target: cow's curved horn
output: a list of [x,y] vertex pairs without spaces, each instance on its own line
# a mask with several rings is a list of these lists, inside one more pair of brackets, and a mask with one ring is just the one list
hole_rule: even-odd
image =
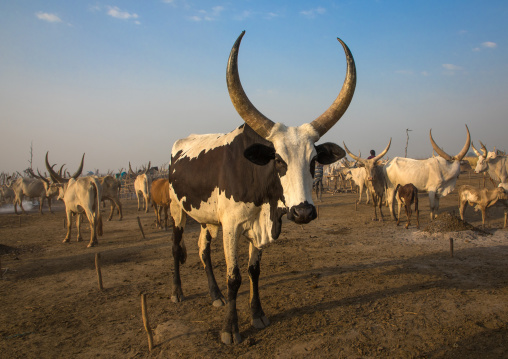
[[[245,32],[244,30],[237,39],[231,51],[228,62],[227,69],[227,84],[230,97],[235,108],[244,121],[251,127],[261,136],[265,138],[269,135],[274,125],[274,123],[255,108],[246,95],[241,84],[238,72],[238,52],[240,44]],[[340,119],[348,107],[353,96],[356,84],[356,70],[353,57],[348,47],[341,39],[336,38],[342,45],[346,54],[347,64],[347,74],[342,88],[338,96],[332,104],[324,113],[310,123],[321,137]]]
[[49,173],[52,180],[57,183],[62,183],[66,181],[54,171],[52,166],[49,165],[48,157],[49,151],[46,154],[45,161],[46,167]]
[[80,165],[78,169],[71,177],[71,178],[75,179],[80,176],[83,169],[84,160],[85,152],[82,157],[82,159]]
[[256,108],[250,101],[244,91],[239,77],[237,59],[238,61],[238,52],[241,41],[246,31],[242,31],[233,46],[228,60],[226,77],[229,94],[234,107],[243,120],[257,133],[264,138],[266,139],[275,123],[269,119],[256,109]]
[[41,174],[39,170],[37,168],[38,177],[42,180],[49,184],[50,184],[49,180],[48,180],[43,176]]
[[471,146],[473,149],[473,150],[477,157],[480,157],[481,155],[479,151],[475,148],[473,142],[471,142]]
[[58,172],[61,177],[62,175],[64,166],[66,165],[64,164],[63,164]]
[[466,124],[467,137],[466,142],[462,150],[456,156],[452,157],[448,155],[448,154],[438,147],[432,137],[431,130],[430,131],[430,140],[433,148],[439,156],[443,157],[445,160],[449,161],[453,161],[455,160],[460,161],[466,154],[470,146],[470,134],[467,126]]
[[383,151],[382,153],[373,158],[372,157],[373,162],[375,162],[381,159],[388,151],[391,145],[391,139],[392,141],[391,137],[387,146]]
[[130,160],[129,162],[129,174],[135,176],[136,174],[136,172],[135,174],[131,167]]
[[360,158],[362,157],[357,156],[350,152],[345,144],[345,142],[343,142],[344,148],[345,150],[348,154],[351,157],[355,160],[359,162],[363,163],[367,160]]
[[488,152],[486,147],[480,140],[479,143],[480,143],[484,158],[485,157],[487,157]]
[[151,167],[151,161],[149,161],[148,166],[145,171],[144,173],[147,174],[149,171]]
[[343,47],[346,55],[347,65],[347,73],[340,93],[332,104],[324,113],[314,120],[311,124],[314,127],[321,137],[337,122],[338,122],[347,109],[353,97],[356,85],[356,69],[353,57],[347,45],[339,38],[337,39]]

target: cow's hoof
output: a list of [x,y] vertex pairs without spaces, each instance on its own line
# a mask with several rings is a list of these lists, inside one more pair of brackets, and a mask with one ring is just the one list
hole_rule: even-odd
[[178,303],[183,301],[184,299],[183,292],[180,290],[176,290],[171,296],[171,301],[174,303]]
[[232,334],[228,332],[222,332],[221,335],[221,341],[225,344],[229,345],[235,343],[233,344],[237,344],[241,343],[242,340],[240,334],[237,332]]
[[62,243],[70,243],[70,239],[67,239],[67,238],[63,240]]
[[263,315],[262,317],[258,318],[252,318],[251,323],[251,325],[257,329],[263,329],[270,325],[270,321],[268,320],[266,316]]
[[222,296],[221,298],[219,298],[213,301],[212,305],[215,307],[221,307],[225,305],[226,303],[225,304],[225,300]]
[[98,243],[89,243],[87,246],[87,248],[89,248],[93,247]]
[[82,241],[82,237],[78,237],[77,240],[77,242],[81,242]]

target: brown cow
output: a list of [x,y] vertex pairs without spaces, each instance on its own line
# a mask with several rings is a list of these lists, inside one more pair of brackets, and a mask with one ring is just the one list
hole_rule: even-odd
[[102,177],[97,177],[102,187],[102,196],[101,200],[103,201],[106,199],[110,200],[111,204],[111,209],[108,221],[111,221],[114,211],[115,206],[117,207],[119,215],[119,220],[122,220],[123,216],[122,209],[122,205],[119,198],[119,193],[121,185],[120,181],[109,175]]
[[411,206],[414,202],[415,208],[417,224],[417,229],[419,229],[419,220],[418,197],[418,189],[411,183],[402,186],[398,184],[395,191],[397,200],[399,204],[398,207],[398,212],[397,227],[400,222],[400,204],[404,204],[407,218],[407,223],[405,228],[408,229],[410,222],[410,218],[412,213]]
[[[485,220],[487,216],[486,209],[496,204],[496,202],[501,201],[505,203],[508,199],[508,195],[503,187],[498,187],[494,189],[489,189],[485,188],[481,189],[467,185],[463,185],[458,188],[459,200],[459,208],[461,219],[464,220],[464,211],[468,204],[475,207],[475,211],[481,210],[482,214],[482,227],[485,228]],[[505,227],[506,225],[506,215],[505,217]]]
[[169,180],[160,178],[153,181],[151,187],[151,197],[152,205],[154,209],[156,216],[156,222],[157,228],[162,228],[162,210],[164,210],[164,216],[165,214],[164,223],[164,227],[166,231],[168,227],[168,210],[170,202],[169,195]]

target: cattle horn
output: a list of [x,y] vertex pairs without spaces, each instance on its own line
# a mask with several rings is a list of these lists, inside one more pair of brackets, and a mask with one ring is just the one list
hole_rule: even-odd
[[136,176],[136,173],[132,170],[131,165],[129,160],[129,175]]
[[[244,121],[257,133],[264,138],[268,137],[275,123],[269,119],[256,109],[256,108],[249,100],[242,87],[238,71],[238,53],[240,44],[245,32],[244,30],[237,39],[233,46],[228,60],[226,77],[229,95],[235,108]],[[321,137],[340,119],[348,107],[352,99],[356,84],[356,70],[353,57],[348,47],[341,39],[336,38],[342,45],[346,54],[347,64],[347,74],[342,88],[338,96],[332,104],[324,113],[314,120],[311,124]]]
[[46,178],[40,174],[39,170],[37,168],[38,177],[42,180],[49,184],[51,183],[46,179],[48,178]]
[[75,179],[80,176],[83,168],[84,160],[85,152],[82,157],[82,159],[80,165],[78,169],[71,177],[71,178]]
[[46,154],[45,161],[46,167],[48,171],[53,182],[58,183],[62,183],[66,181],[53,170],[54,165],[52,166],[50,166],[48,159],[49,150]]
[[348,47],[339,37],[337,39],[343,47],[345,52],[347,63],[347,73],[340,93],[332,104],[324,113],[314,120],[311,124],[314,127],[321,137],[332,127],[339,121],[347,109],[353,97],[356,85],[356,69],[354,59]]
[[479,142],[481,146],[482,152],[484,157],[487,157],[488,152],[486,147],[480,140]]
[[362,163],[364,163],[365,160],[360,157],[355,155],[349,151],[349,150],[345,144],[345,142],[343,142],[344,148],[348,155],[354,159],[356,161]]
[[471,146],[473,150],[476,155],[476,156],[480,157],[481,155],[479,151],[475,148],[473,142],[471,142]]
[[438,147],[433,138],[430,129],[430,140],[433,148],[439,156],[443,157],[445,160],[450,161],[460,161],[466,154],[470,146],[470,135],[467,124],[466,126],[467,136],[466,142],[462,150],[456,156],[452,157],[448,155],[448,154]]
[[[382,158],[388,151],[391,145],[391,139],[392,141],[391,137],[387,146],[380,154],[375,157],[371,159],[374,163]],[[359,162],[364,163],[369,160],[365,159],[363,159],[360,157],[361,155],[361,151],[359,156],[356,156],[350,152],[344,142],[343,141],[344,147],[344,148],[349,155],[354,159]]]
[[151,161],[149,161],[148,166],[145,171],[144,173],[147,174],[149,171],[151,167]]

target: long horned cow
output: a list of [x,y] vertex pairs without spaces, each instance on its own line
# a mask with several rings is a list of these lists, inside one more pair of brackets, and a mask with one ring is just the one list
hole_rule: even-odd
[[[387,200],[392,218],[396,220],[393,207],[395,196],[395,190],[398,184],[402,186],[411,183],[420,191],[427,191],[429,196],[430,212],[430,217],[431,221],[437,216],[437,212],[439,208],[439,199],[447,195],[454,190],[457,179],[460,173],[460,162],[467,152],[470,146],[470,133],[466,124],[467,137],[465,144],[461,151],[457,155],[452,157],[442,150],[435,142],[430,129],[430,140],[434,150],[438,156],[422,160],[417,160],[408,158],[396,157],[389,161],[384,167],[387,184]],[[400,218],[400,211],[402,203],[398,201],[398,215]]]
[[333,143],[315,144],[342,116],[351,102],[356,84],[356,71],[353,57],[345,43],[338,39],[345,51],[347,62],[347,74],[341,91],[328,110],[312,122],[296,127],[288,127],[281,123],[274,123],[255,108],[243,90],[239,77],[237,61],[240,43],[245,32],[242,32],[233,46],[229,57],[226,76],[228,89],[233,105],[245,123],[228,134],[192,135],[173,144],[169,173],[170,209],[174,223],[173,232],[173,250],[174,266],[172,300],[177,303],[183,300],[179,266],[186,261],[186,248],[182,238],[187,214],[201,224],[199,240],[199,254],[208,278],[210,296],[214,306],[223,306],[225,301],[213,274],[210,252],[210,241],[216,237],[221,224],[227,269],[227,310],[221,334],[221,341],[227,344],[240,342],[236,302],[237,294],[242,281],[237,259],[238,241],[241,234],[249,240],[249,263],[251,324],[260,330],[270,324],[261,306],[258,287],[262,248],[277,239],[281,231],[282,217],[286,213],[289,220],[299,224],[305,224],[316,218],[317,214],[312,198],[313,171],[316,160],[323,164],[330,164],[345,156],[344,149]]
[[53,186],[59,187],[59,192],[58,199],[63,200],[66,209],[67,227],[67,233],[63,243],[70,242],[72,223],[71,219],[73,214],[77,215],[77,242],[82,239],[80,228],[81,222],[81,214],[85,213],[90,224],[91,236],[88,247],[92,247],[98,244],[97,235],[102,236],[102,218],[100,212],[100,201],[102,197],[102,187],[98,179],[92,176],[86,177],[79,177],[83,169],[84,153],[78,170],[69,178],[63,178],[57,173],[53,169],[48,160],[48,151],[45,158],[45,164],[53,182]]

